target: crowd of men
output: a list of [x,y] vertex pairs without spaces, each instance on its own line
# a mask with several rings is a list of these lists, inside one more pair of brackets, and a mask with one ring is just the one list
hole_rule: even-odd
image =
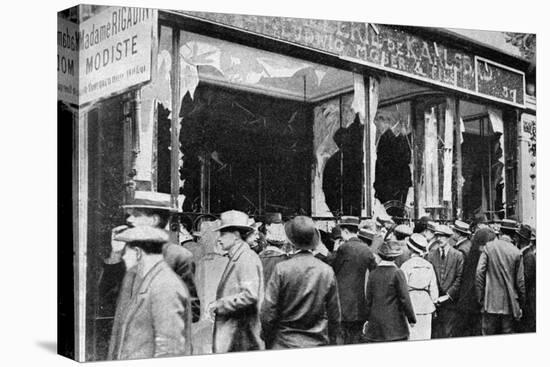
[[193,354],[193,322],[205,317],[213,322],[212,353],[268,349],[280,349],[342,344],[500,334],[516,332],[534,332],[536,325],[536,236],[531,226],[507,219],[490,224],[483,215],[476,216],[471,224],[457,220],[448,224],[438,223],[424,216],[413,225],[407,223],[397,224],[386,214],[367,221],[353,216],[340,217],[332,231],[321,231],[311,217],[297,216],[284,221],[280,213],[265,215],[263,223],[257,223],[245,213],[233,210],[222,213],[217,226],[212,230],[217,234],[216,247],[228,259],[218,283],[214,300],[202,308],[207,315],[199,315],[194,277],[196,248],[171,243],[165,229],[170,213],[170,204],[137,194],[133,203],[125,206],[128,216],[127,224],[113,229],[111,255],[105,262],[101,295],[116,297],[116,309],[108,359],[130,359]]

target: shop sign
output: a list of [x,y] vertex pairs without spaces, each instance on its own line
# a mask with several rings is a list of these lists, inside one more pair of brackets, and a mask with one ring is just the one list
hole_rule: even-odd
[[147,81],[151,80],[152,35],[154,22],[154,9],[123,7],[110,7],[80,24],[79,31],[79,104],[83,104],[121,91]]
[[78,26],[76,23],[70,22],[62,18],[58,17],[58,23],[57,42],[58,48],[57,61],[58,83],[58,100],[71,104],[78,104],[78,41],[79,37]]
[[480,57],[476,57],[476,91],[481,94],[516,104],[520,105],[524,105],[525,77],[524,73]]
[[493,99],[516,105],[523,105],[523,86],[518,78],[518,73],[493,63],[488,73],[477,75],[476,55],[405,31],[395,26],[367,23],[245,15],[196,12],[185,12],[190,15],[301,45],[380,69],[473,94],[481,94]]

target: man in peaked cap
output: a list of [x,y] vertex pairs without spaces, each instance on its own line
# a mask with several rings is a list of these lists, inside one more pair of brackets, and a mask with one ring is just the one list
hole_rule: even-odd
[[341,230],[341,234],[344,242],[338,249],[335,254],[332,264],[336,277],[340,294],[340,300],[342,311],[342,319],[343,343],[348,344],[360,343],[361,339],[362,326],[366,320],[365,317],[365,298],[364,294],[365,286],[365,275],[367,270],[372,271],[376,266],[376,260],[370,248],[357,237],[360,221],[358,217],[350,216],[343,216],[338,225]]
[[297,250],[291,258],[276,265],[272,276],[267,284],[265,300],[261,311],[262,331],[267,349],[299,348],[335,344],[339,342],[341,312],[337,285],[334,273],[331,267],[314,257],[313,251],[320,241],[319,231],[311,218],[304,216],[297,216],[285,224],[285,233],[289,240]]
[[458,299],[462,277],[464,260],[461,252],[453,248],[449,242],[453,233],[449,227],[442,224],[435,226],[434,233],[440,246],[431,248],[429,253],[427,259],[433,266],[437,277],[439,289],[439,297],[436,302],[437,312],[437,316],[434,316],[432,331],[432,338],[444,338],[453,336],[455,321],[457,314],[455,304]]
[[191,302],[188,290],[164,260],[162,246],[168,242],[169,236],[167,232],[161,229],[149,226],[140,226],[126,229],[115,236],[115,240],[124,243],[122,258],[129,272],[136,272],[135,280],[125,276],[116,311],[109,350],[108,359],[112,360],[163,357],[191,354]]
[[[111,249],[110,256],[104,260],[103,269],[99,282],[99,305],[101,314],[109,316],[113,314],[122,284],[126,281],[124,277],[134,278],[135,274],[127,269],[122,259],[122,253],[126,243],[114,239],[117,234],[129,228],[146,227],[151,227],[163,229],[167,227],[171,213],[179,211],[171,206],[170,195],[162,193],[143,191],[136,191],[133,200],[121,206],[127,214],[126,223],[113,229],[111,235]],[[162,253],[166,262],[187,286],[192,298],[193,317],[196,322],[200,315],[200,305],[194,280],[194,271],[193,254],[181,246],[168,242],[162,245]]]
[[456,242],[453,247],[463,253],[465,259],[467,257],[471,248],[472,244],[470,240],[470,236],[471,234],[470,230],[470,226],[466,223],[457,219],[451,227],[455,235],[455,240]]
[[262,266],[259,258],[243,239],[252,228],[249,224],[248,214],[232,209],[221,214],[221,224],[216,230],[220,233],[218,243],[222,250],[227,252],[229,260],[220,280],[216,293],[216,300],[209,304],[207,312],[214,317],[213,353],[222,353],[236,351],[262,350],[264,345],[260,337],[261,328],[259,314],[264,293],[264,287]]

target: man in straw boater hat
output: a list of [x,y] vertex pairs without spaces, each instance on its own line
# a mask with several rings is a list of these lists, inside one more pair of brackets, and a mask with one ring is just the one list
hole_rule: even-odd
[[502,234],[499,238],[487,243],[482,250],[476,270],[476,292],[479,302],[482,306],[482,313],[481,318],[483,335],[505,334],[514,332],[514,321],[519,321],[522,317],[525,301],[524,269],[521,251],[513,244],[510,237],[515,235],[517,224],[514,220],[502,220],[500,230]]
[[340,322],[341,316],[337,285],[334,273],[331,267],[313,256],[313,251],[320,240],[319,232],[311,218],[304,216],[298,216],[284,224],[286,235],[296,249],[295,254],[287,260],[277,264],[267,285],[265,300],[262,307],[261,317],[262,323],[262,333],[268,349],[275,349],[296,348],[337,344],[340,331]]
[[536,332],[536,237],[535,230],[526,224],[522,224],[517,231],[518,245],[523,256],[525,288],[526,292],[525,310],[520,329],[524,332]]
[[169,235],[165,230],[149,226],[140,226],[132,228],[128,228],[115,235],[115,240],[125,244],[122,251],[122,258],[128,270],[134,269],[135,278],[125,277],[116,310],[109,349],[108,360],[119,360],[173,356],[191,354],[191,302],[189,292],[185,286],[164,260],[163,247],[169,241]]
[[394,261],[402,252],[402,246],[396,241],[390,240],[384,242],[378,251],[381,261],[369,276],[366,293],[365,312],[366,321],[363,330],[367,342],[377,342],[403,340],[407,340],[409,336],[409,322],[413,327],[416,322],[416,318],[409,294],[405,274],[396,266]]
[[260,337],[261,327],[259,317],[259,313],[264,293],[264,287],[262,266],[260,260],[255,252],[251,250],[248,244],[244,242],[244,237],[252,228],[249,224],[248,214],[232,209],[221,214],[221,225],[215,230],[220,232],[218,243],[222,250],[227,252],[229,260],[219,282],[216,293],[216,300],[208,305],[207,312],[214,318],[213,345],[213,353],[256,350],[263,349],[263,343]]
[[434,317],[432,328],[432,338],[444,338],[453,336],[453,329],[455,324],[456,312],[455,304],[458,299],[462,277],[464,261],[462,253],[451,246],[450,241],[453,231],[446,225],[440,224],[435,227],[434,233],[439,245],[435,247],[430,248],[427,260],[433,265],[438,282],[440,295],[436,302],[437,311]]
[[455,234],[454,239],[456,241],[453,247],[463,253],[465,259],[467,258],[472,245],[470,238],[471,233],[469,224],[459,220],[455,220],[454,224],[451,227]]
[[432,315],[435,310],[435,303],[439,296],[437,280],[432,264],[423,258],[427,251],[427,242],[424,236],[414,232],[405,242],[411,251],[410,257],[406,262],[401,265],[401,269],[404,273],[409,287],[409,294],[415,313],[417,322],[414,328],[410,329],[410,340],[425,340],[431,338]]
[[338,285],[342,315],[343,344],[353,344],[361,342],[361,334],[362,326],[365,321],[365,275],[367,270],[372,271],[376,266],[376,260],[372,252],[368,246],[358,238],[357,234],[360,221],[358,217],[350,216],[343,216],[338,223],[344,243],[337,250],[331,263],[335,273]]
[[[127,215],[126,224],[114,228],[111,233],[111,247],[110,256],[104,260],[103,269],[99,282],[99,304],[104,314],[113,314],[115,308],[120,289],[125,277],[135,278],[135,274],[127,268],[122,260],[122,253],[125,247],[125,243],[114,239],[117,234],[131,227],[137,227],[148,226],[163,229],[167,227],[171,214],[177,213],[178,209],[171,206],[170,195],[162,193],[143,191],[136,191],[133,199],[121,206]],[[194,321],[198,320],[200,312],[200,305],[194,280],[194,271],[193,256],[191,252],[180,246],[167,241],[162,247],[162,253],[166,262],[187,286],[192,298]]]

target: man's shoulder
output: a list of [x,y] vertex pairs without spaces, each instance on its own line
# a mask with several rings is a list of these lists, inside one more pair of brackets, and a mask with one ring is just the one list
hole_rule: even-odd
[[333,274],[334,272],[331,266],[327,264],[321,260],[312,255],[292,255],[287,260],[277,263],[276,267],[282,272],[294,272],[298,270],[305,269],[307,268],[309,272],[310,271],[329,272]]
[[167,263],[163,261],[159,266],[159,270],[158,271],[151,281],[151,288],[153,291],[153,293],[163,292],[167,292],[182,293],[184,296],[189,297],[188,291],[185,285],[177,275],[170,267]]
[[175,259],[190,259],[194,256],[193,255],[190,251],[182,246],[172,243],[166,243],[168,244],[164,245],[163,250],[164,256],[168,259],[174,258]]

